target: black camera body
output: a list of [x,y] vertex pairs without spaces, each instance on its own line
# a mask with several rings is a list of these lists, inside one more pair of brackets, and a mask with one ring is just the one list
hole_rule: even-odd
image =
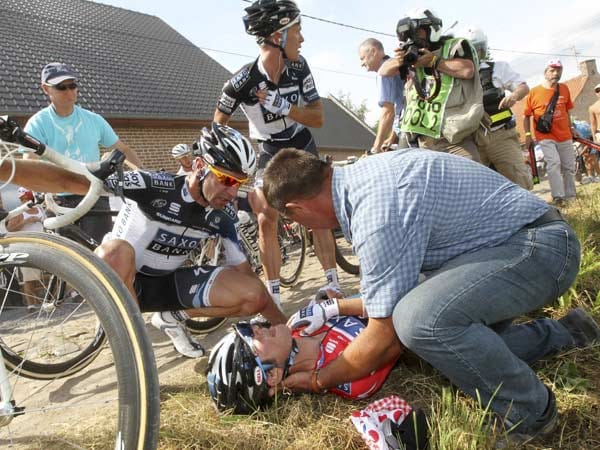
[[419,54],[418,48],[412,40],[408,38],[408,40],[399,43],[399,49],[405,52],[403,65],[408,66],[412,65],[418,60]]

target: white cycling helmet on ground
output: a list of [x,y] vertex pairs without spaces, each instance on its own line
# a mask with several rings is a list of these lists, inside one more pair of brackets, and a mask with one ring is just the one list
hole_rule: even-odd
[[249,140],[239,132],[231,127],[213,122],[211,129],[203,128],[200,137],[193,147],[195,156],[201,156],[205,162],[211,165],[235,172],[246,174],[249,177],[253,175],[257,166],[256,154]]
[[462,37],[468,39],[476,50],[480,59],[485,59],[487,55],[488,47],[488,42],[486,34],[479,28],[475,26],[468,26],[459,33],[459,37]]
[[175,145],[171,151],[171,154],[173,158],[178,159],[182,157],[187,155],[191,155],[191,151],[188,145],[184,143],[180,143],[180,144]]
[[397,32],[398,38],[402,41],[407,41],[409,38],[414,40],[414,36],[417,29],[423,27],[428,28],[428,38],[431,43],[438,43],[442,35],[442,21],[432,9],[426,8],[414,8],[407,12],[404,18],[400,19],[397,25]]

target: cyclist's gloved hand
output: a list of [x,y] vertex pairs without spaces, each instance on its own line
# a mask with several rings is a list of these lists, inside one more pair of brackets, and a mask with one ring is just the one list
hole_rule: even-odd
[[313,300],[306,306],[291,316],[287,323],[288,327],[292,329],[300,329],[300,334],[304,336],[310,336],[316,332],[331,318],[339,315],[339,307],[337,299],[332,298],[317,304],[315,300]]
[[263,102],[262,101],[262,106],[270,112],[277,115],[282,116],[287,116],[291,109],[292,105],[275,90],[268,90],[265,98]]

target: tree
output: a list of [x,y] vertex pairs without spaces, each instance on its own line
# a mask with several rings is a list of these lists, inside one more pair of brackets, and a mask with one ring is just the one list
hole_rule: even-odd
[[350,97],[350,93],[348,92],[339,91],[336,97],[344,106],[355,114],[361,121],[365,122],[366,116],[369,110],[366,104],[368,100],[364,99],[359,105],[355,104]]

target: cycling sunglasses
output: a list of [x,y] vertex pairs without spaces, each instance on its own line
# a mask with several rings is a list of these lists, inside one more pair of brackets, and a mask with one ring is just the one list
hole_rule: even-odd
[[72,90],[77,89],[79,86],[75,83],[72,83],[68,84],[61,84],[54,86],[53,86],[56,90],[63,91],[68,90],[66,89]]
[[215,167],[209,164],[207,164],[209,171],[214,174],[218,181],[225,186],[230,187],[242,185],[248,181],[248,177],[242,178],[238,178],[224,173],[220,171]]
[[[252,324],[248,322],[239,322],[233,326],[236,332],[248,346],[251,349],[257,363],[265,373],[269,370],[278,366],[272,363],[262,362],[256,353],[253,341],[254,335],[253,325],[261,327],[268,328],[271,326],[270,322],[265,321],[263,322],[259,322]],[[298,352],[298,348],[296,340],[292,338],[292,348],[283,368],[283,378],[287,377],[290,367],[293,365],[295,357]]]
[[[257,354],[253,341],[254,336],[254,332],[252,326],[249,322],[239,322],[239,323],[232,325],[236,333],[242,340],[251,351],[257,364],[261,369],[266,376],[267,372],[276,367],[276,365],[271,363],[263,362]],[[267,322],[264,324],[257,324],[260,326],[268,327],[271,325]]]

